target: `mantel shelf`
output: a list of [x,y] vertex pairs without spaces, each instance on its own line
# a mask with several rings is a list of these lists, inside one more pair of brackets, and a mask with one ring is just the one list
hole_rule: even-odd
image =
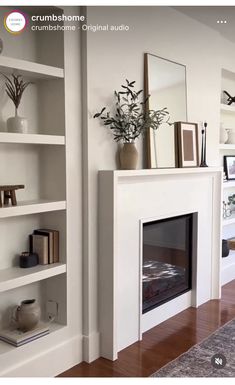
[[25,269],[18,267],[14,267],[6,269],[0,270],[0,292],[2,292],[22,286],[48,278],[57,275],[61,274],[66,272],[66,265],[61,263],[53,263],[55,264],[43,265],[38,265],[34,267]]
[[64,78],[64,69],[55,67],[24,60],[4,56],[0,56],[0,71],[7,74],[11,74],[14,70],[15,72],[19,71],[20,74],[26,77],[34,80],[39,79],[50,79],[54,78],[55,79]]
[[193,168],[165,168],[151,169],[129,170],[100,170],[99,173],[109,173],[113,174],[114,177],[119,178],[143,177],[157,176],[166,175],[172,175],[199,174],[205,174],[218,172],[222,172],[224,168],[220,167],[209,167],[203,168],[199,167],[195,167]]
[[66,209],[66,202],[64,201],[58,201],[40,200],[37,200],[33,201],[19,201],[17,205],[18,206],[7,206],[0,208],[0,219],[2,218],[13,217],[17,216],[33,214],[46,212],[62,210]]
[[6,143],[27,144],[35,144],[56,145],[65,145],[65,137],[63,136],[52,135],[32,134],[10,133],[4,132],[0,132],[0,143]]

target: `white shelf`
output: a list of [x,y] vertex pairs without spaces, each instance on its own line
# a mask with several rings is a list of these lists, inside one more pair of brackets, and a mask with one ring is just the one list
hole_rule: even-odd
[[0,72],[7,73],[5,74],[10,74],[14,71],[15,72],[19,71],[20,74],[31,79],[37,79],[64,78],[64,69],[55,67],[41,64],[29,61],[17,59],[9,57],[4,56],[0,56]]
[[10,133],[4,132],[0,132],[0,143],[6,143],[27,144],[36,144],[57,145],[65,145],[65,137],[63,136],[52,135],[32,134]]
[[226,226],[233,224],[235,224],[235,215],[232,216],[227,219],[223,219],[222,222],[223,227]]
[[225,189],[235,187],[235,180],[233,181],[231,181],[223,182],[223,189]]
[[6,269],[0,270],[0,292],[2,292],[19,287],[30,284],[34,282],[46,279],[66,272],[66,264],[56,263],[55,264],[45,265],[38,265],[34,267],[30,268],[26,268],[14,267]]
[[229,105],[223,104],[221,103],[220,107],[221,111],[231,113],[235,113],[235,105],[233,104],[234,105]]
[[[48,337],[49,339],[54,336],[52,335],[55,333],[65,329],[68,326],[62,325],[54,322],[49,324],[49,334],[46,335],[42,337],[31,342],[21,346],[22,347],[17,347],[17,348],[3,341],[0,341],[0,356],[6,354],[13,352],[19,349],[20,349],[21,352],[24,351],[29,348],[32,347],[32,343],[34,345],[40,344],[40,342],[41,340],[46,338],[48,341]],[[48,321],[43,321],[46,322]]]
[[219,149],[224,150],[235,150],[235,144],[219,144]]
[[24,201],[18,202],[17,206],[7,206],[0,208],[0,219],[3,218],[19,216],[23,215],[27,215],[46,212],[62,210],[66,209],[66,201],[58,201],[40,200],[36,200],[34,201]]

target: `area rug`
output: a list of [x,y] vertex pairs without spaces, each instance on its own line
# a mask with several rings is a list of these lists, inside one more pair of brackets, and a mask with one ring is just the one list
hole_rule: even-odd
[[[150,377],[235,377],[235,319],[234,319],[221,327],[207,338],[200,343],[192,347],[186,352],[157,371]],[[225,357],[226,363],[224,367],[223,366],[225,362],[220,361],[221,355]],[[214,357],[216,367],[212,364],[213,358]]]

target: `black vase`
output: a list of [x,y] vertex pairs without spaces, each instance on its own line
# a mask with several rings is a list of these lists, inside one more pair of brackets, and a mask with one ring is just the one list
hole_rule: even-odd
[[227,257],[229,254],[229,250],[228,241],[225,239],[223,239],[222,242],[222,258]]

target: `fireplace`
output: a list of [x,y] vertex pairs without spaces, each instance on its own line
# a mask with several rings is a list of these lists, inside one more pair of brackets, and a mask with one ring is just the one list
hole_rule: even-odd
[[142,291],[143,295],[142,308],[142,312],[145,313],[170,300],[192,289],[192,258],[193,252],[192,248],[193,243],[193,216],[197,214],[188,214],[186,215],[178,216],[156,221],[147,222],[143,224],[143,257],[142,280]]

